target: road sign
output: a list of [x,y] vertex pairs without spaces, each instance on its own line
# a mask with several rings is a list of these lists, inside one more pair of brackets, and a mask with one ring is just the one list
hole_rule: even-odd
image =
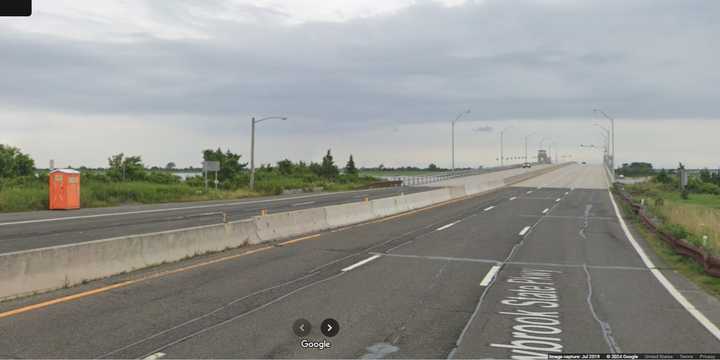
[[203,167],[204,171],[219,171],[220,169],[220,162],[218,161],[203,161]]
[[217,173],[220,169],[220,162],[218,161],[203,161],[203,170],[205,181],[205,190],[207,193],[208,187],[208,178],[207,173],[211,171],[215,172],[215,187],[217,190],[218,184]]

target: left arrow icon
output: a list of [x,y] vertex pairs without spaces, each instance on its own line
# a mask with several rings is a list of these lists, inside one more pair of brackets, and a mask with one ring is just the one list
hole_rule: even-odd
[[305,319],[299,319],[294,322],[293,326],[293,330],[296,335],[300,337],[304,337],[308,335],[309,334],[312,327],[309,321]]

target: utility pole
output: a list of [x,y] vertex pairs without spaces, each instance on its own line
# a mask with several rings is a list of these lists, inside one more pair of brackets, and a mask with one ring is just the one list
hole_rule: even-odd
[[454,136],[455,124],[463,115],[468,114],[472,111],[469,109],[464,112],[459,114],[455,119],[456,120],[451,121],[451,163],[452,173],[456,172],[455,171],[455,148],[454,143],[455,145]]
[[536,134],[536,132],[530,134],[525,136],[524,141],[525,139],[525,154],[524,159],[525,157],[525,162],[528,162],[528,138]]
[[513,127],[512,125],[511,125],[504,128],[500,131],[500,167],[504,166],[504,132]]
[[[249,183],[249,188],[251,191],[254,190],[254,179],[255,171],[254,160],[255,138],[255,126],[256,122],[255,117],[252,117],[251,122],[251,171]],[[207,175],[206,177],[206,189],[207,187]]]
[[264,121],[272,119],[287,120],[287,117],[271,116],[272,117],[267,117],[257,120],[252,116],[251,123],[251,171],[249,185],[250,191],[254,190],[255,176],[255,165],[254,161],[255,143],[255,132],[256,124]]

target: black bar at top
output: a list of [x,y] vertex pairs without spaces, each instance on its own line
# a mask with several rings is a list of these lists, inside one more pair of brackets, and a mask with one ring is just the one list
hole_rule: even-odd
[[0,16],[31,16],[32,10],[32,0],[0,0]]

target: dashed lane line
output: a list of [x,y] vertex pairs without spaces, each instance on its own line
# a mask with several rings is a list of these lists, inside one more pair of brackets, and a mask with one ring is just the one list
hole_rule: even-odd
[[374,255],[369,258],[365,259],[347,267],[342,269],[341,271],[344,272],[350,271],[361,266],[370,262],[382,256],[380,255]]

